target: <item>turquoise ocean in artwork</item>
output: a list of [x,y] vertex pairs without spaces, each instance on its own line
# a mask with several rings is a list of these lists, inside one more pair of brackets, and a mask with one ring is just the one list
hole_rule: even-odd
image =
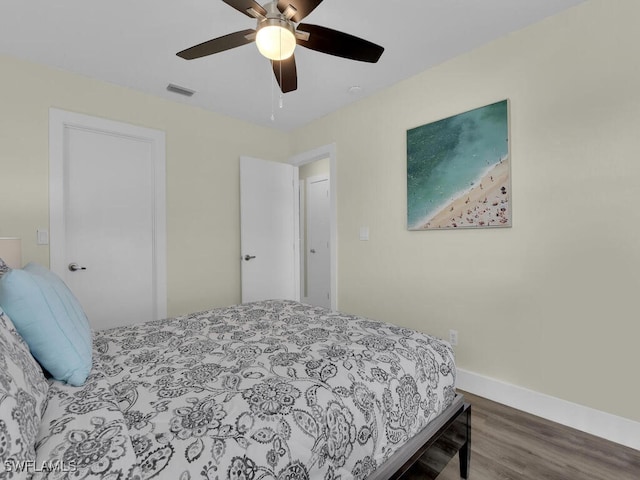
[[508,109],[506,100],[412,129],[407,131],[407,171],[408,229],[421,229],[431,218],[454,200],[467,191],[489,170],[508,155]]

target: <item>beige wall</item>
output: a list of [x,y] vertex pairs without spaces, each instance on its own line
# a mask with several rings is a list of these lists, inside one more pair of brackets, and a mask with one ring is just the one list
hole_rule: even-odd
[[48,108],[54,107],[166,131],[167,185],[167,234],[168,310],[170,315],[240,302],[239,191],[239,155],[245,155],[280,160],[287,159],[287,135],[209,112],[75,75],[0,56],[0,221],[0,236],[20,236],[23,240],[23,262],[36,261],[48,265],[49,247],[36,246],[36,229],[49,227],[48,180]]
[[318,160],[302,165],[299,169],[299,180],[305,180],[310,177],[326,174],[328,175],[330,172],[330,160],[328,157],[323,159]]
[[[447,337],[449,328],[459,330],[458,365],[464,369],[624,417],[640,421],[638,372],[640,251],[640,63],[638,59],[640,2],[633,0],[594,0],[432,69],[291,133],[295,153],[333,142],[337,145],[339,309],[406,325]],[[513,207],[513,227],[509,229],[411,232],[406,230],[406,129],[504,99],[510,98]],[[358,241],[358,228],[364,224],[370,226],[370,242]]]

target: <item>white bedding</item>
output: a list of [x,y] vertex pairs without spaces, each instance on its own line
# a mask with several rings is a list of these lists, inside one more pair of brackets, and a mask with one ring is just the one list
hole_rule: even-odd
[[49,391],[49,403],[39,436],[38,462],[65,459],[83,470],[48,472],[50,478],[162,479],[329,480],[364,479],[451,404],[455,395],[455,365],[449,344],[417,331],[287,301],[264,301],[95,333],[94,370],[84,388],[72,388],[53,381]]

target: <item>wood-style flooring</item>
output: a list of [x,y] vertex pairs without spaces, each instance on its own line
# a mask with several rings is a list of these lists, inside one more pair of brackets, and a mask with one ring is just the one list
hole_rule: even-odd
[[[640,452],[514,409],[462,391],[472,407],[471,458],[469,480],[640,480]],[[438,476],[436,480],[459,480],[459,465],[457,455]],[[431,478],[428,468],[418,469],[402,478],[409,480],[425,480]]]

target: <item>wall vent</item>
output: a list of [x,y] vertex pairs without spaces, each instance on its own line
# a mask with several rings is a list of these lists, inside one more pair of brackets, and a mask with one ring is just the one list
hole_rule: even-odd
[[192,90],[173,84],[167,84],[169,85],[165,88],[171,92],[189,97],[193,96],[194,92],[196,91]]

